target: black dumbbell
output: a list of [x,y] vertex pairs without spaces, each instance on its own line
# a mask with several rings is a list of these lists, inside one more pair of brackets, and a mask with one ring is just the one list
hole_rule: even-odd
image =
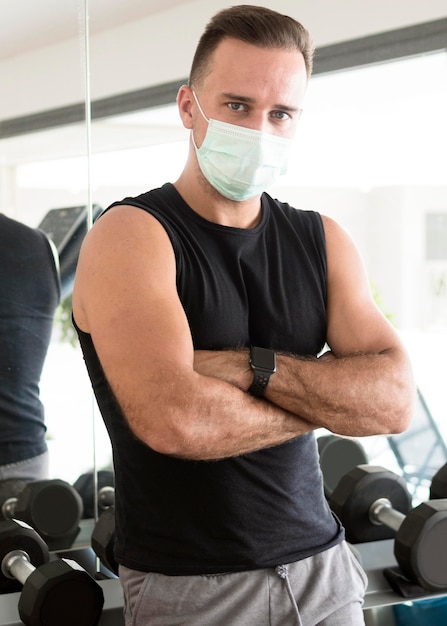
[[84,504],[84,510],[86,510],[91,518],[94,514],[95,486],[97,489],[97,508],[99,515],[94,527],[91,538],[91,545],[93,550],[103,565],[113,573],[118,575],[118,565],[115,560],[114,555],[115,533],[115,511],[114,506],[115,500],[114,475],[113,471],[107,470],[101,470],[97,473],[96,486],[93,472],[88,472],[80,476],[74,484],[81,496]]
[[347,540],[353,543],[367,542],[395,537],[394,546],[394,554],[402,572],[408,579],[429,590],[435,591],[447,588],[447,500],[428,501],[412,509],[411,498],[404,479],[382,467],[366,465],[361,465],[344,475],[332,494],[329,502],[332,510],[340,519],[345,528]]
[[82,501],[76,490],[67,482],[57,479],[26,482],[19,480],[10,479],[0,482],[0,519],[18,519],[24,521],[38,532],[52,550],[62,550],[70,547],[79,532],[79,523],[82,516]]
[[[96,478],[92,471],[80,475],[73,485],[73,486],[79,494],[83,503],[83,514],[84,518],[92,518],[96,517],[95,512],[95,498],[97,502],[97,514],[109,506],[114,503],[114,472],[110,470],[99,470],[96,474]],[[95,496],[95,490],[97,495]]]
[[72,567],[62,559],[49,560],[49,550],[42,538],[32,529],[12,520],[0,521],[0,561],[1,565],[0,588],[4,591],[16,590],[18,585],[21,590],[18,606],[20,618],[26,626],[97,626],[103,608],[104,598],[102,588],[87,572],[77,567]]
[[430,498],[431,500],[447,498],[447,462],[435,473],[432,479],[430,490]]
[[318,437],[317,442],[321,470],[323,477],[323,483],[325,496],[328,500],[332,492],[342,477],[349,471],[359,465],[368,464],[368,458],[365,450],[361,444],[355,439],[334,435],[325,435]]
[[112,504],[101,513],[94,527],[91,538],[91,546],[97,556],[103,565],[113,573],[118,575],[118,565],[115,559],[114,549],[115,547],[115,508]]

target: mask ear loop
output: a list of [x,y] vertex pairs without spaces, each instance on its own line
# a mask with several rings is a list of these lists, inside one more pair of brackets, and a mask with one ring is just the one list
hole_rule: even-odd
[[[209,125],[209,120],[204,113],[197,97],[194,90],[191,90],[196,103],[202,116],[207,122]],[[196,144],[192,128],[191,130],[191,137],[193,145],[196,151],[199,149]]]
[[205,120],[209,123],[209,118],[207,118],[203,111],[198,99],[194,90],[191,90],[196,103],[198,107],[201,114]]

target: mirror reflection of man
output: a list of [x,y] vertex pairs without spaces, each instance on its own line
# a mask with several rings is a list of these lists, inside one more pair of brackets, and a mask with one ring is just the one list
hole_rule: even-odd
[[54,316],[60,298],[60,287],[57,254],[49,240],[43,232],[0,214],[0,480],[11,479],[33,480],[47,478],[49,464],[44,409],[40,396],[39,383],[51,336]]

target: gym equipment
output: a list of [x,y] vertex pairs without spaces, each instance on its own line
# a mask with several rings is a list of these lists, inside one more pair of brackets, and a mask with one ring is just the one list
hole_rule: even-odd
[[[12,520],[0,521],[0,561],[1,565],[0,588],[5,591],[13,591],[19,583],[21,590],[18,606],[20,618],[26,626],[97,626],[103,608],[104,598],[102,589],[98,584],[86,571],[70,566],[68,562],[61,559],[50,561],[48,547],[35,531]],[[8,589],[8,583],[12,588]]]
[[447,462],[435,473],[432,479],[430,489],[430,499],[434,500],[439,499],[447,498]]
[[100,470],[97,474],[96,486],[95,484],[93,472],[89,472],[81,475],[73,485],[77,488],[83,500],[85,509],[89,517],[94,517],[95,486],[97,489],[96,497],[99,516],[94,527],[91,537],[91,545],[93,550],[103,565],[113,573],[118,575],[118,565],[115,560],[114,555],[115,531],[115,513],[114,504],[115,500],[114,477],[113,471],[105,470]]
[[58,550],[70,547],[79,532],[79,524],[82,514],[82,501],[76,490],[68,483],[59,479],[26,482],[21,480],[10,479],[0,482],[0,519],[18,519],[25,522],[39,533],[51,550]]
[[389,538],[395,536],[394,554],[402,572],[408,579],[428,590],[437,591],[447,588],[447,500],[438,500],[425,502],[411,510],[411,498],[403,478],[379,466],[361,465],[347,473],[340,481],[331,496],[329,503],[334,513],[339,517],[345,528],[347,541],[354,543],[365,542]]
[[327,499],[328,499],[342,477],[350,470],[361,464],[368,464],[368,458],[366,452],[361,444],[355,439],[334,435],[325,435],[317,438],[317,443],[320,460],[320,466],[323,477],[324,492]]
[[[63,300],[72,293],[76,268],[82,242],[87,232],[87,208],[85,205],[72,207],[58,208],[49,210],[40,223],[39,228],[44,231],[56,246],[59,256],[61,287],[61,300]],[[94,203],[92,210],[92,216],[94,221],[102,212],[102,208]]]
[[113,504],[102,512],[97,521],[93,530],[91,538],[91,546],[98,558],[105,567],[118,576],[118,565],[115,559],[114,553],[115,535],[115,510]]
[[[110,470],[99,470],[96,474],[96,481],[93,471],[87,472],[78,477],[73,486],[79,494],[83,503],[83,517],[87,519],[96,517],[100,512],[109,506],[114,503],[114,489],[115,483],[114,476],[114,472]],[[95,516],[95,498],[97,501],[97,512]],[[96,491],[96,499],[95,496],[95,489]]]
[[[404,432],[386,437],[391,450],[400,468],[400,472],[407,483],[411,492],[416,498],[420,488],[424,490],[427,483],[431,481],[437,469],[447,461],[447,445],[437,424],[420,389],[417,389],[417,401],[410,425]],[[425,496],[418,500],[425,499]]]

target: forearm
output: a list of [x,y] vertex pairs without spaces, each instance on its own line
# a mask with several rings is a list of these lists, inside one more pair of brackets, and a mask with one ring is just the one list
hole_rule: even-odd
[[155,372],[142,385],[136,381],[136,376],[129,376],[124,384],[121,376],[109,382],[122,411],[135,435],[144,443],[159,453],[186,459],[199,460],[210,460],[237,456],[284,443],[315,429],[307,420],[299,418],[286,409],[263,399],[254,398],[241,387],[249,385],[251,374],[246,355],[239,352],[208,352],[202,352],[202,365]]
[[[407,427],[412,414],[416,393],[411,368],[405,353],[396,348],[373,354],[360,354],[338,357],[329,352],[321,358],[311,357],[304,358],[277,354],[277,372],[271,376],[265,395],[265,399],[313,425],[315,429],[321,427],[342,435],[361,436],[399,432]],[[247,392],[253,378],[249,365],[249,350],[232,352],[196,352],[195,366],[199,371],[220,376],[226,381]]]
[[344,356],[338,358],[306,359],[277,355],[277,373],[272,377],[265,394],[266,398],[275,404],[310,421],[316,427],[323,427],[341,435],[362,436],[400,432],[406,428],[412,415],[416,391],[409,365],[406,361],[406,357],[397,350],[390,349],[381,353]]
[[138,408],[134,400],[131,406],[122,408],[135,434],[145,443],[158,452],[180,458],[196,460],[210,460],[236,456],[283,443],[315,429],[313,425],[291,413],[287,410],[268,401],[252,397],[234,385],[211,376],[205,376],[195,373],[177,381],[176,392],[156,394],[148,390],[153,399],[149,406]]
[[[176,420],[175,437],[170,434],[167,453],[184,458],[205,460],[235,456],[284,443],[315,429],[313,425],[284,408],[271,403],[267,400],[255,398],[231,384],[213,377],[200,376],[196,380],[197,387],[191,396],[192,403],[186,417],[183,411],[183,421]],[[184,411],[184,406],[178,408]]]

